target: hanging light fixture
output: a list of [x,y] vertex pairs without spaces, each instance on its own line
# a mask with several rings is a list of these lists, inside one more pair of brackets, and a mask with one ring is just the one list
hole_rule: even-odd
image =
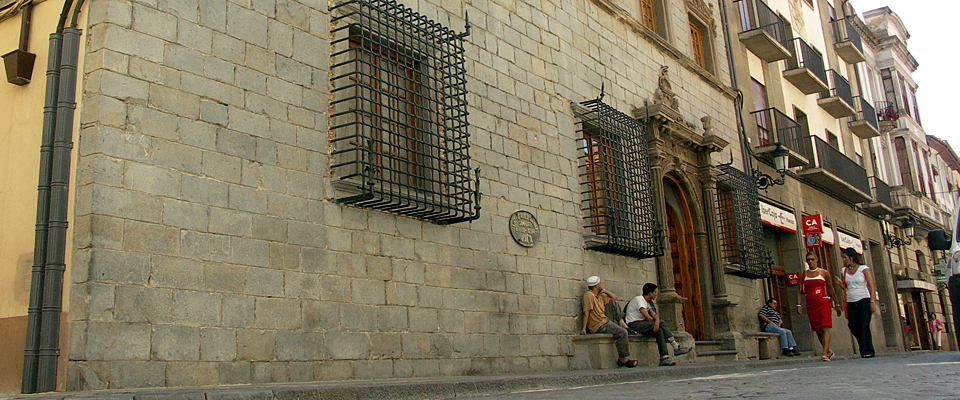
[[898,248],[903,246],[912,244],[912,239],[915,233],[915,223],[913,219],[909,217],[901,222],[901,228],[904,232],[905,240],[892,234],[887,234],[885,238],[887,248]]
[[771,154],[773,158],[775,167],[781,178],[775,178],[757,169],[753,171],[753,174],[759,190],[766,190],[773,186],[782,185],[785,183],[784,177],[788,168],[789,156],[789,150],[778,143],[776,147]]

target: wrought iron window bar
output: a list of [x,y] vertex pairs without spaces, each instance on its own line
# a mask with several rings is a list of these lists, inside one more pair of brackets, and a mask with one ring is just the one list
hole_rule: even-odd
[[730,265],[730,274],[751,278],[765,278],[771,275],[770,265],[767,260],[763,241],[757,185],[753,176],[735,168],[730,164],[723,164],[718,167],[720,173],[718,177],[717,206],[719,223],[721,252],[724,263]]
[[747,32],[756,29],[763,29],[775,40],[784,46],[789,48],[787,35],[784,21],[764,2],[760,0],[738,0],[742,32]]
[[641,258],[657,257],[663,254],[663,229],[655,214],[644,122],[634,119],[602,102],[602,96],[597,99],[583,102],[576,109],[576,115],[579,121],[578,135],[579,173],[582,191],[581,207],[586,241],[586,248],[601,251]]
[[787,47],[791,53],[791,57],[786,60],[787,70],[799,68],[806,68],[812,72],[822,82],[827,83],[827,78],[823,60],[821,53],[812,47],[800,37],[793,39]]
[[331,118],[333,169],[346,189],[336,202],[409,216],[441,224],[449,224],[478,219],[480,210],[479,169],[470,169],[466,78],[463,38],[469,34],[469,21],[463,34],[455,32],[394,1],[376,0],[346,0],[332,6],[332,109]]

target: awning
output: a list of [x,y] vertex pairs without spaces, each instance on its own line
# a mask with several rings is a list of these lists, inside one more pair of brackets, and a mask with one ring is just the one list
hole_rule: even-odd
[[857,238],[839,231],[838,230],[837,234],[839,241],[839,246],[841,249],[846,248],[852,248],[859,254],[863,255],[863,246],[861,241]]
[[780,229],[793,233],[797,233],[797,224],[794,213],[760,201],[759,205],[761,220],[763,224]]

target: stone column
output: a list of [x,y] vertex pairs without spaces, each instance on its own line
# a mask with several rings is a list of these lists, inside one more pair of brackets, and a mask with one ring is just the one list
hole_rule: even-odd
[[657,301],[662,319],[666,321],[670,327],[675,327],[677,332],[684,331],[682,313],[682,305],[687,299],[678,295],[675,289],[670,243],[667,237],[667,218],[663,180],[666,157],[662,152],[664,144],[661,129],[669,129],[660,121],[654,120],[648,129],[652,137],[648,142],[648,151],[651,170],[650,174],[656,218],[662,225],[661,237],[663,244],[663,255],[656,258],[658,282],[660,293]]
[[700,164],[699,173],[703,196],[704,215],[707,231],[707,245],[709,257],[712,286],[713,291],[710,303],[713,317],[714,332],[720,333],[730,331],[729,314],[729,308],[736,304],[729,302],[725,281],[725,275],[720,245],[720,236],[717,216],[719,215],[716,202],[717,190],[717,180],[714,168],[710,163],[710,151],[700,152]]

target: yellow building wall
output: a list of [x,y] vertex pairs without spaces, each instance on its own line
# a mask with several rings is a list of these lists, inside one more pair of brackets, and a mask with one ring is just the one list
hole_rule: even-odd
[[[58,1],[44,1],[34,5],[27,51],[36,54],[31,83],[21,86],[8,83],[4,74],[0,82],[0,394],[20,393],[21,381],[34,245],[41,136],[49,37],[55,29],[63,3]],[[68,229],[66,254],[67,270],[64,279],[60,342],[61,353],[58,371],[58,388],[62,390],[67,357],[69,301],[69,293],[72,229]],[[0,22],[0,55],[17,49],[20,35],[21,13]],[[71,202],[76,162],[76,151],[73,152],[71,169]],[[75,143],[79,129],[79,104],[75,115],[74,138]],[[68,220],[72,220],[72,202],[68,207]],[[84,16],[78,26],[86,26]],[[83,71],[82,60],[78,71]]]

